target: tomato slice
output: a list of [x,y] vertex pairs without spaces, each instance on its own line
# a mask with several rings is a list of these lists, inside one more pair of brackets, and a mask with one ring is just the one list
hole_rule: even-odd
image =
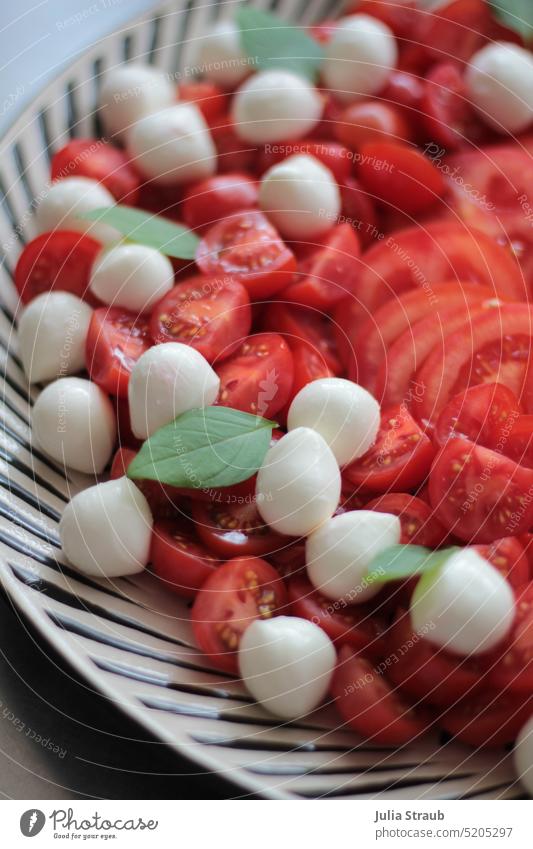
[[343,368],[338,356],[332,325],[326,316],[316,310],[275,300],[265,310],[262,322],[264,329],[281,334],[291,347],[296,344],[302,345],[317,355],[323,363],[334,375],[338,376],[342,374]]
[[281,576],[286,579],[290,578],[293,574],[301,574],[305,569],[305,541],[297,540],[287,544],[278,550],[270,554],[267,559],[274,567]]
[[484,684],[489,691],[519,693],[530,696],[533,691],[533,583],[530,583],[516,594],[516,612],[514,624],[510,634],[496,650],[480,657],[479,662],[485,673]]
[[507,454],[507,442],[512,435],[520,415],[520,409],[518,399],[514,393],[504,385],[497,383],[488,383],[471,387],[453,397],[443,409],[438,418],[433,433],[434,440],[439,446],[443,446],[451,438],[461,437]]
[[150,557],[153,571],[165,584],[165,588],[185,598],[193,599],[202,585],[220,565],[221,561],[204,548],[195,536],[192,524],[181,518],[173,521],[155,521],[153,532]]
[[202,231],[223,219],[237,212],[257,206],[258,190],[257,182],[244,173],[234,172],[211,177],[196,183],[189,188],[183,200],[183,219],[189,228]]
[[490,543],[505,536],[522,534],[528,531],[533,522],[533,499],[525,497],[533,488],[533,470],[525,468],[495,452],[458,437],[447,442],[436,458],[432,466],[429,479],[429,494],[436,516],[447,529],[466,543]]
[[366,739],[377,744],[393,746],[401,745],[422,734],[426,730],[427,726],[395,691],[383,676],[378,673],[366,659],[356,653],[348,646],[343,646],[339,651],[338,664],[332,680],[331,691],[336,701],[337,708],[342,717],[349,725]]
[[500,695],[490,691],[477,694],[470,698],[464,700],[441,716],[440,722],[444,730],[453,737],[462,742],[477,747],[498,747],[514,741],[521,729],[533,713],[533,695],[518,700],[516,695],[507,693]]
[[356,231],[360,244],[365,247],[372,243],[375,237],[379,234],[377,213],[374,202],[370,195],[354,177],[349,177],[339,186],[342,206],[341,213],[341,219],[352,226]]
[[253,494],[250,498],[226,504],[214,501],[210,503],[200,502],[193,502],[192,513],[198,535],[209,550],[218,556],[227,559],[240,556],[252,556],[261,557],[276,551],[286,545],[286,539],[276,533],[264,523],[258,512]]
[[93,304],[98,303],[89,290],[90,273],[95,259],[101,248],[101,244],[90,237],[79,232],[58,230],[50,233],[43,233],[26,245],[19,258],[15,270],[14,281],[23,303],[27,303],[42,293],[54,290],[66,291]]
[[258,151],[256,147],[238,137],[235,131],[233,123],[229,116],[225,115],[210,122],[210,132],[218,154],[217,164],[219,173],[225,173],[237,171],[253,172],[256,168]]
[[448,151],[454,151],[468,144],[470,140],[478,138],[487,133],[482,126],[469,100],[463,77],[457,65],[451,62],[442,62],[431,69],[426,76],[424,94],[422,102],[423,124],[430,138],[442,145]]
[[178,86],[179,100],[194,103],[200,110],[208,123],[214,122],[222,118],[226,111],[227,106],[228,96],[220,87],[213,83],[206,80],[195,80],[187,82],[180,82]]
[[374,197],[376,201],[393,207],[409,214],[416,214],[430,210],[445,193],[445,182],[438,168],[417,149],[385,141],[377,141],[365,143],[361,149],[361,159],[358,165],[357,174],[362,184]]
[[177,285],[154,306],[150,322],[150,330],[155,343],[179,342],[191,345],[210,362],[229,356],[249,332],[251,325],[251,311],[248,293],[239,281],[229,277],[207,277],[199,275],[183,281]]
[[90,323],[86,343],[86,366],[92,380],[106,392],[123,398],[127,397],[129,378],[134,365],[139,358],[152,344],[148,320],[144,317],[116,307],[103,307],[94,311]]
[[293,253],[284,243],[278,233],[263,214],[256,210],[236,213],[218,222],[209,229],[199,244],[196,253],[196,262],[202,272],[209,275],[231,275],[246,287],[251,297],[256,299],[270,296],[281,290],[289,283],[296,268],[296,260]]
[[343,109],[334,127],[335,136],[348,148],[352,150],[359,150],[365,143],[380,141],[400,141],[410,138],[410,129],[402,112],[395,107],[375,100],[354,102]]
[[274,165],[293,155],[302,154],[313,156],[329,169],[339,184],[343,184],[350,175],[352,170],[352,162],[353,158],[348,149],[342,144],[326,139],[313,139],[311,140],[298,140],[285,144],[278,145],[274,144],[268,146],[268,152],[265,148],[259,156],[258,165],[261,174]]
[[241,557],[230,560],[212,573],[196,597],[191,613],[192,628],[198,646],[206,654],[216,667],[227,672],[238,674],[237,652],[241,636],[250,623],[259,618],[269,618],[277,613],[287,613],[287,594],[282,580],[274,568],[264,560],[256,557]]
[[527,468],[533,468],[533,415],[521,415],[513,421],[508,433],[505,433],[505,439],[501,449],[504,454]]
[[510,536],[495,541],[489,545],[479,545],[475,547],[481,555],[495,566],[515,590],[519,590],[529,583],[529,564],[524,547],[516,537]]
[[427,56],[434,61],[452,58],[459,63],[465,63],[486,41],[492,29],[492,22],[489,6],[484,0],[451,0],[451,2],[438,6],[435,10],[427,12],[420,16],[416,34],[416,41],[422,45]]
[[443,544],[449,534],[435,516],[430,506],[418,497],[405,493],[388,493],[378,498],[374,499],[367,504],[365,509],[394,514],[400,518],[401,526],[401,543],[421,545],[430,548],[437,548]]
[[287,403],[291,390],[293,379],[293,360],[289,346],[280,335],[272,333],[260,333],[247,337],[230,358],[216,368],[220,381],[218,404],[262,416],[267,418],[271,417]]
[[383,410],[381,417],[381,424],[374,446],[362,457],[343,470],[343,477],[345,481],[364,492],[384,493],[388,491],[403,491],[416,487],[426,478],[436,452],[429,438],[425,435],[412,417],[404,407],[399,406]]
[[58,180],[66,177],[79,176],[90,178],[102,183],[119,202],[132,206],[137,204],[139,197],[140,178],[131,164],[127,155],[111,144],[100,139],[89,139],[73,139],[55,153],[51,162],[51,174],[52,180]]

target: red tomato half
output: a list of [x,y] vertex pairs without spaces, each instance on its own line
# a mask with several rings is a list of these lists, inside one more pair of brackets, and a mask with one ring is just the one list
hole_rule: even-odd
[[191,612],[192,627],[197,644],[215,666],[227,672],[237,674],[238,670],[237,652],[241,636],[248,625],[258,618],[269,618],[273,615],[287,613],[287,594],[282,580],[274,568],[264,560],[254,557],[241,557],[230,560],[214,572],[205,583],[197,596]]
[[103,184],[117,200],[125,204],[132,206],[137,204],[139,197],[140,178],[132,166],[128,157],[125,153],[111,144],[100,139],[76,139],[69,142],[54,154],[51,164],[51,176],[53,180],[74,176],[80,176],[93,179]]
[[443,409],[439,416],[432,436],[439,446],[443,446],[450,438],[461,437],[506,454],[506,444],[515,427],[520,411],[518,400],[514,393],[505,386],[497,383],[489,383],[471,387],[453,397]]
[[259,157],[259,170],[261,174],[274,165],[282,161],[289,156],[300,154],[306,154],[316,158],[331,171],[338,183],[342,185],[352,172],[353,157],[350,151],[342,144],[325,139],[313,139],[309,140],[294,141],[280,145],[270,145],[268,151],[264,150]]
[[422,102],[423,124],[430,138],[445,147],[447,151],[454,151],[468,144],[471,139],[479,138],[483,132],[488,133],[483,128],[469,100],[462,74],[457,65],[450,62],[445,62],[437,65],[429,72],[425,81],[424,97]]
[[197,533],[209,550],[215,554],[226,559],[242,556],[252,556],[261,557],[276,551],[286,545],[286,539],[277,534],[262,521],[256,506],[254,495],[247,501],[226,504],[215,502],[211,503],[193,502],[192,512]]
[[492,27],[492,23],[489,6],[484,0],[452,0],[420,16],[416,34],[416,41],[423,45],[424,51],[431,60],[452,60],[462,63],[467,62],[470,58],[486,41]]
[[424,212],[433,207],[445,191],[445,184],[442,175],[432,162],[416,149],[390,142],[370,142],[363,145],[361,152],[361,160],[358,166],[358,177],[365,188],[373,195],[376,202],[387,204],[408,214]]
[[529,564],[524,547],[516,537],[511,536],[497,540],[489,545],[479,545],[475,547],[482,556],[495,566],[508,581],[514,590],[519,590],[529,583]]
[[227,95],[220,87],[213,83],[205,80],[203,81],[195,80],[190,82],[180,82],[178,86],[179,97],[180,101],[192,102],[197,106],[209,123],[215,122],[222,118],[226,110],[228,97]]
[[505,431],[502,443],[501,450],[504,454],[518,463],[529,468],[533,468],[533,415],[521,415],[510,423],[509,429]]
[[208,178],[192,185],[188,190],[183,201],[183,220],[190,229],[201,230],[237,212],[256,206],[258,193],[257,182],[244,173],[235,172],[223,174]]
[[349,177],[339,186],[342,204],[341,219],[352,226],[355,230],[362,246],[366,247],[373,242],[374,238],[379,234],[377,214],[373,200],[368,193],[355,178]]
[[411,544],[420,545],[430,548],[436,548],[443,544],[448,536],[447,532],[435,516],[430,506],[419,498],[405,493],[389,493],[369,502],[365,509],[394,514],[400,518],[402,535],[400,542],[404,544]]
[[334,127],[335,135],[343,145],[353,150],[360,150],[366,143],[384,141],[404,141],[410,137],[410,131],[406,120],[400,111],[393,106],[374,100],[352,103],[344,109]]
[[27,303],[42,293],[54,290],[67,291],[91,303],[97,302],[89,290],[89,278],[93,263],[101,248],[100,243],[88,236],[75,231],[56,231],[49,233],[43,233],[26,245],[19,258],[15,270],[14,281],[23,303]]
[[480,664],[485,672],[484,684],[489,691],[519,693],[530,697],[533,691],[533,582],[527,585],[517,593],[515,602],[516,610],[515,620],[510,634],[497,649],[480,659]]
[[335,375],[339,376],[343,370],[338,356],[331,323],[322,313],[316,310],[297,305],[274,301],[266,307],[262,322],[264,329],[279,333],[291,347],[296,344],[300,344],[315,353],[323,364]]
[[129,378],[133,367],[141,355],[153,344],[149,332],[148,319],[122,309],[113,307],[101,307],[93,312],[86,340],[86,366],[92,380],[96,383],[107,393],[126,398],[127,396]]
[[194,598],[200,588],[209,577],[220,565],[221,561],[204,548],[194,535],[194,529],[191,524],[180,518],[174,521],[159,521],[154,524],[150,557],[153,571],[165,585],[165,590],[170,590],[185,598]]
[[503,696],[491,691],[477,694],[462,701],[440,717],[440,723],[444,730],[461,742],[478,747],[499,747],[514,741],[521,729],[533,713],[533,695],[522,699],[513,694],[505,693]]
[[210,124],[210,132],[218,154],[218,173],[239,172],[246,171],[253,172],[256,166],[257,154],[257,147],[239,138],[235,132],[234,126],[229,116],[222,116]]

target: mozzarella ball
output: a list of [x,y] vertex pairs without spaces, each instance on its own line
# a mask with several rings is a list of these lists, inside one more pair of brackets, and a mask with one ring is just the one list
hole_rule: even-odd
[[240,674],[253,697],[272,713],[284,719],[293,719],[304,716],[319,706],[326,695],[336,662],[336,653],[332,642],[323,630],[308,620],[289,616],[279,616],[266,620],[256,619],[245,631],[241,639],[239,649],[239,662]]
[[302,77],[285,70],[266,70],[255,74],[240,87],[234,95],[232,114],[235,131],[240,138],[253,144],[261,144],[301,138],[311,131],[320,120],[324,106],[324,100],[316,88]]
[[374,582],[366,577],[373,558],[382,551],[400,542],[401,526],[399,518],[391,514],[362,510],[346,512],[329,519],[307,538],[306,545],[306,565],[309,579],[315,588],[328,598],[336,600],[342,599],[349,603],[359,603],[375,595],[381,588],[381,584]]
[[516,740],[513,755],[517,773],[524,787],[531,797],[533,797],[533,717],[531,717],[521,730]]
[[59,291],[51,291],[38,296],[26,306],[21,315],[18,326],[19,352],[26,376],[30,382],[47,381],[62,376],[74,374],[85,367],[85,348],[87,335],[92,313],[91,307],[79,298],[67,292]]
[[128,391],[130,417],[132,430],[135,436],[141,439],[146,439],[157,430],[187,410],[212,405],[216,399],[219,390],[220,380],[205,358],[196,350],[190,346],[180,343],[163,343],[152,347],[141,356],[134,366],[129,380]]
[[128,135],[128,151],[135,165],[144,176],[162,184],[179,184],[199,180],[214,174],[216,169],[217,153],[208,127],[202,114],[196,105],[189,103],[181,103],[141,119],[132,129]]
[[473,55],[465,73],[465,80],[469,97],[473,105],[485,122],[501,132],[517,133],[527,129],[533,118],[533,57],[529,51],[515,44],[503,42],[496,42],[487,45]]
[[100,112],[107,135],[112,138],[123,139],[128,129],[143,117],[172,105],[176,99],[176,87],[164,72],[148,66],[134,63],[128,63],[114,68],[107,72],[104,78],[99,101]]
[[172,265],[169,259],[154,248],[136,244],[120,244],[100,253],[93,266],[90,279],[90,288],[94,295],[108,305],[120,306],[137,313],[150,311],[157,301],[174,286],[174,274]]
[[333,221],[339,216],[341,209],[341,200],[338,185],[331,171],[314,157],[306,154],[296,154],[271,167],[263,176],[259,191],[259,205],[283,236],[292,239],[311,238],[331,229]]
[[248,56],[241,46],[240,35],[240,30],[232,21],[220,21],[205,35],[200,37],[196,46],[192,62],[201,73],[204,78],[224,88],[232,88],[239,84],[250,72],[250,65]]
[[85,574],[110,578],[133,574],[142,570],[149,560],[153,519],[147,500],[133,482],[125,476],[89,487],[73,497],[63,512],[59,527],[60,539],[64,553],[71,564]]
[[97,181],[89,178],[72,176],[53,183],[37,208],[35,216],[35,222],[37,234],[56,230],[73,230],[87,233],[95,239],[105,243],[119,241],[123,236],[111,226],[82,219],[77,216],[83,213],[115,205],[115,199],[105,187]]
[[327,88],[332,90],[338,99],[348,102],[376,94],[386,85],[392,69],[396,66],[398,55],[396,39],[391,29],[383,23],[367,15],[359,14],[343,18],[334,29],[332,37],[324,47],[325,57],[321,69],[322,78]]
[[515,606],[513,593],[509,584],[497,569],[472,548],[464,548],[449,557],[440,569],[428,572],[419,580],[411,602],[411,618],[414,629],[420,633],[424,633],[431,642],[461,655],[484,652],[496,646],[509,632],[515,616]]
[[312,428],[321,434],[331,449],[339,465],[343,466],[364,455],[374,443],[380,426],[380,407],[374,397],[365,389],[349,380],[338,378],[322,378],[309,383],[300,390],[294,398],[289,409],[287,422],[289,431],[302,426]]
[[324,439],[316,431],[301,426],[283,436],[269,449],[257,476],[256,493],[256,505],[263,520],[275,530],[282,534],[305,537],[319,525],[332,516],[338,505],[341,489],[341,481],[339,469],[333,454]]
[[34,437],[43,450],[60,464],[75,470],[89,474],[102,472],[110,458],[114,447],[116,431],[116,423],[112,405],[107,395],[94,383],[89,380],[72,377],[65,377],[51,383],[42,391],[34,405],[32,419]]

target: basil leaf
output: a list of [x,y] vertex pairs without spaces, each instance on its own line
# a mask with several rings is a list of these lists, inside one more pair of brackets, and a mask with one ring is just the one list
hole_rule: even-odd
[[367,580],[371,583],[384,583],[390,581],[405,579],[409,577],[427,572],[440,566],[454,553],[460,548],[452,547],[435,551],[424,547],[410,544],[403,545],[399,544],[389,547],[374,557],[368,569]]
[[533,3],[529,0],[490,0],[490,5],[495,16],[504,24],[521,35],[527,43],[532,40],[533,34]]
[[256,62],[259,68],[264,69],[283,68],[305,77],[312,81],[316,79],[319,66],[323,57],[323,52],[319,44],[300,28],[294,27],[276,16],[244,5],[236,12],[236,21],[241,31],[241,43],[248,56]]
[[187,411],[157,431],[145,442],[127,470],[128,477],[135,479],[148,479],[178,487],[201,489],[229,486],[250,478],[261,466],[269,446],[272,431],[276,423],[251,414],[220,406],[212,406]]
[[196,235],[185,227],[155,214],[119,204],[109,207],[101,208],[81,213],[78,217],[92,221],[97,221],[113,227],[125,236],[131,241],[154,248],[168,256],[183,259],[194,259],[199,239]]

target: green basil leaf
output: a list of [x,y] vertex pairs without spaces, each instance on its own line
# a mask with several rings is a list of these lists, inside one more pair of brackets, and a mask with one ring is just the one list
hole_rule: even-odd
[[236,12],[236,21],[241,31],[241,42],[248,56],[256,62],[258,67],[262,69],[284,68],[314,81],[317,77],[318,69],[323,57],[323,52],[319,44],[305,33],[303,29],[292,26],[276,16],[248,6],[243,6]]
[[82,213],[78,217],[92,221],[97,221],[113,227],[133,242],[145,245],[156,249],[168,256],[183,259],[194,259],[199,239],[196,235],[185,227],[155,214],[119,204],[109,207],[101,208]]
[[532,0],[490,0],[490,5],[495,16],[505,25],[518,33],[528,42],[533,38],[533,5]]
[[251,414],[220,406],[213,406],[187,411],[157,431],[145,442],[127,470],[128,477],[135,479],[148,479],[178,487],[197,489],[218,488],[238,483],[251,477],[261,466],[269,446],[272,431],[276,423]]
[[421,574],[437,568],[441,565],[454,553],[460,548],[452,547],[435,551],[424,547],[410,544],[392,546],[379,553],[372,561],[367,572],[367,579],[369,583],[384,583],[390,581],[405,579],[415,575]]

